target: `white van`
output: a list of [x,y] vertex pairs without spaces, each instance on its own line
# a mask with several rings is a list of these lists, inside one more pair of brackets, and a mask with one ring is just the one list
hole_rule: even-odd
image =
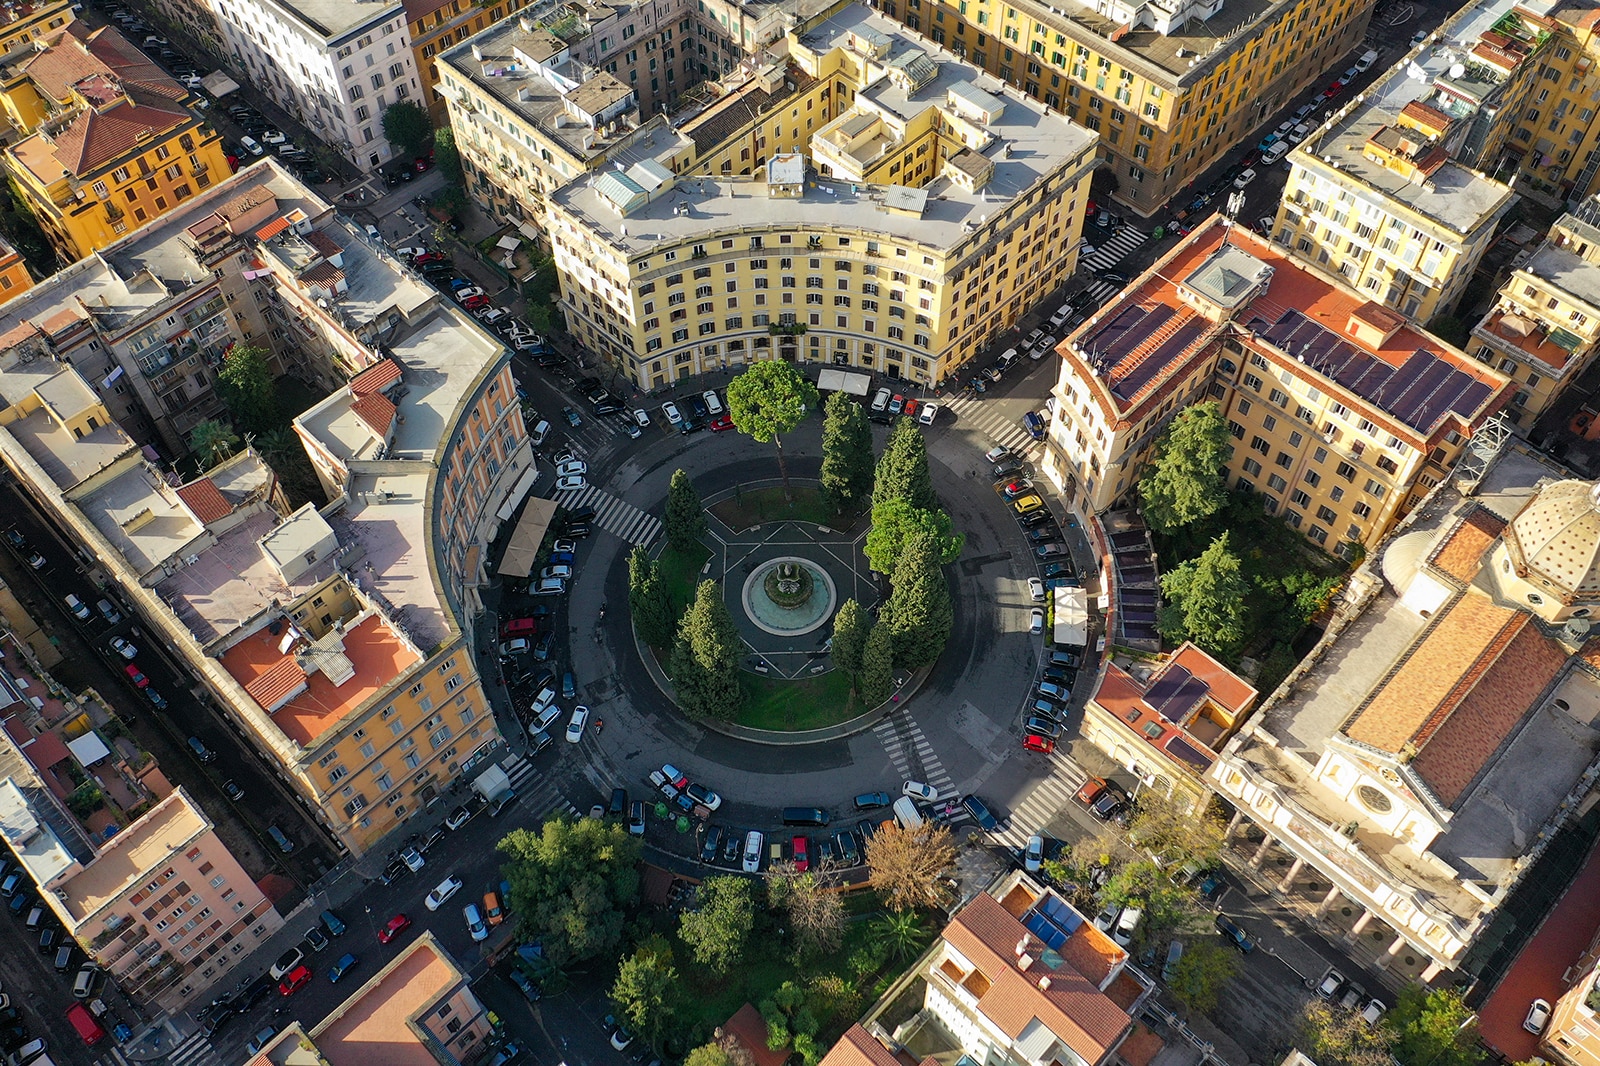
[[924,819],[912,799],[908,796],[901,796],[894,801],[892,808],[895,819],[901,828],[907,830],[914,830],[920,828],[924,823]]
[[1269,147],[1261,156],[1261,163],[1266,166],[1270,166],[1276,163],[1286,155],[1292,146],[1287,141],[1279,140]]
[[1363,72],[1370,68],[1374,62],[1378,59],[1379,55],[1378,51],[1369,49],[1357,60],[1354,66],[1358,72]]

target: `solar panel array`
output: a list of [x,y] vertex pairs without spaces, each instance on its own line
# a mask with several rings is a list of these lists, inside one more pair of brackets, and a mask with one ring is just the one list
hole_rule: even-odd
[[1214,761],[1212,757],[1200,751],[1181,737],[1173,737],[1166,746],[1168,753],[1181,760],[1201,770],[1209,767]]
[[1196,706],[1209,690],[1209,685],[1203,680],[1194,676],[1182,666],[1171,665],[1153,683],[1145,695],[1145,701],[1168,722],[1179,723]]
[[1209,325],[1205,320],[1195,316],[1180,326],[1154,350],[1148,353],[1124,375],[1111,384],[1111,390],[1119,399],[1128,400],[1137,395],[1139,391],[1198,339],[1203,335]]
[[1259,317],[1250,320],[1248,328],[1280,349],[1412,427],[1429,432],[1448,411],[1469,419],[1490,395],[1492,386],[1457,368],[1436,353],[1416,349],[1398,368],[1368,353],[1295,309],[1286,310],[1273,324]]

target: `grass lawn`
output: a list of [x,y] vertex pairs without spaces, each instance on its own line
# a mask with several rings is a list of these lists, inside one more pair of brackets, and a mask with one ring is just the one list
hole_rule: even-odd
[[693,601],[696,589],[702,578],[701,571],[711,552],[703,545],[697,543],[690,551],[679,551],[669,546],[663,549],[658,561],[675,613],[680,616]]
[[851,511],[840,515],[827,503],[818,487],[810,484],[792,487],[793,502],[785,502],[782,486],[745,490],[713,505],[708,509],[728,527],[740,532],[753,526],[769,522],[798,521],[816,524],[847,532],[854,524],[857,516]]
[[752,944],[734,975],[720,982],[702,977],[702,983],[697,984],[695,996],[687,998],[694,1005],[686,1029],[708,1038],[712,1030],[722,1025],[747,1002],[757,1005],[772,994],[784,981],[799,977],[794,961],[781,953],[759,951]]
[[814,729],[844,721],[861,714],[865,710],[850,692],[850,680],[845,671],[836,669],[815,677],[790,681],[742,672],[740,679],[745,692],[745,706],[736,720],[738,724],[754,728],[787,731]]

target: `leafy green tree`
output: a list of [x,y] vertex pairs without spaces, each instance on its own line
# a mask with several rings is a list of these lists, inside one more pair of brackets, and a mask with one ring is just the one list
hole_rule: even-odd
[[[1391,1066],[1394,1059],[1390,1056],[1398,1035],[1387,1024],[1369,1025],[1354,1011],[1343,1009],[1314,997],[1303,1009],[1296,1030],[1296,1045],[1319,1066]],[[1400,1060],[1410,1064],[1414,1060]]]
[[657,936],[640,945],[621,965],[610,996],[633,1033],[653,1048],[658,1047],[677,1013],[681,987],[680,975],[673,963],[673,953],[665,939]]
[[713,1042],[692,1049],[685,1058],[683,1066],[753,1066],[753,1057],[739,1040],[719,1027],[713,1032]]
[[870,629],[864,644],[862,664],[858,674],[856,690],[861,702],[868,708],[876,707],[889,698],[893,691],[894,645],[894,634],[891,626],[880,611],[880,618]]
[[672,474],[665,511],[665,531],[669,546],[680,552],[692,550],[706,531],[706,518],[701,500],[686,472],[680,468]]
[[253,440],[254,447],[276,473],[294,508],[311,501],[319,506],[327,502],[321,483],[298,435],[289,426],[280,426],[256,436]]
[[778,359],[755,362],[729,383],[727,390],[729,416],[736,428],[759,442],[775,444],[786,501],[792,499],[781,435],[792,431],[817,404],[818,390],[791,364]]
[[249,434],[264,433],[276,427],[279,421],[276,391],[267,360],[268,352],[259,346],[246,343],[236,343],[227,353],[217,377],[217,390],[237,427]]
[[697,587],[695,599],[680,621],[678,639],[671,658],[670,671],[679,704],[693,716],[731,719],[741,706],[743,697],[737,671],[745,648],[723,601],[718,583],[706,579]]
[[1288,575],[1281,579],[1282,599],[1292,605],[1300,626],[1307,624],[1319,613],[1326,608],[1341,585],[1342,578],[1335,576],[1323,576],[1303,569]]
[[1209,940],[1201,939],[1188,944],[1174,971],[1169,987],[1175,997],[1190,1011],[1208,1013],[1215,1009],[1222,989],[1237,971],[1236,953]]
[[907,540],[893,571],[891,594],[884,612],[894,634],[894,661],[896,666],[913,670],[933,663],[942,652],[953,627],[954,615],[948,584],[940,564],[939,545],[935,538],[921,533]]
[[1203,864],[1215,858],[1221,850],[1226,823],[1214,798],[1195,807],[1187,793],[1179,793],[1175,798],[1151,789],[1141,792],[1138,806],[1129,824],[1128,837],[1146,852],[1160,855],[1164,864],[1170,867],[1179,866],[1192,860]]
[[873,498],[875,506],[891,500],[900,500],[917,509],[932,510],[938,508],[938,499],[933,486],[924,437],[913,420],[901,418],[895,423],[884,451],[878,460],[874,477]]
[[1402,990],[1393,1009],[1386,1013],[1382,1022],[1395,1033],[1396,1038],[1392,1050],[1394,1057],[1403,1063],[1427,1066],[1479,1066],[1486,1056],[1479,1044],[1476,1017],[1454,989],[1432,989],[1413,983]]
[[933,537],[940,564],[954,562],[964,547],[965,535],[953,532],[950,516],[941,509],[926,510],[915,507],[904,499],[875,500],[871,514],[871,524],[863,550],[873,570],[886,574],[892,574],[910,539],[920,536]]
[[1214,515],[1227,501],[1225,466],[1231,450],[1227,425],[1215,401],[1186,408],[1172,421],[1158,444],[1156,457],[1139,484],[1144,516],[1157,531],[1167,533]]
[[870,428],[861,405],[842,392],[833,392],[826,399],[822,445],[823,455],[820,476],[822,490],[836,511],[841,513],[851,506],[858,506],[872,490],[873,474],[873,455]]
[[548,333],[560,327],[556,305],[560,299],[559,286],[559,275],[554,258],[533,247],[530,251],[530,269],[526,277],[531,276],[522,286],[525,307],[524,316],[530,326],[541,333]]
[[665,582],[661,577],[659,565],[652,560],[643,546],[636,546],[629,558],[629,602],[631,616],[641,639],[653,648],[664,649],[671,647],[677,627],[677,620]]
[[1164,636],[1173,641],[1191,640],[1226,663],[1236,663],[1249,630],[1247,598],[1251,586],[1243,574],[1240,559],[1230,550],[1228,533],[1223,533],[1200,555],[1162,576],[1161,587],[1167,602],[1158,614],[1158,626]]
[[1206,927],[1205,917],[1192,890],[1175,885],[1161,866],[1144,858],[1125,864],[1110,877],[1100,892],[1103,903],[1121,906],[1134,905],[1143,909],[1143,917],[1135,935],[1141,943],[1164,943],[1168,934],[1200,932]]
[[435,165],[449,185],[461,185],[464,175],[459,150],[455,142],[453,129],[448,125],[434,132],[434,141]]
[[241,442],[239,437],[224,423],[208,418],[195,425],[189,436],[189,446],[203,469],[210,469],[233,455]]
[[679,935],[689,947],[695,961],[717,976],[727,976],[740,962],[754,924],[755,912],[750,880],[739,876],[725,875],[709,877],[697,888],[696,906],[681,913]]
[[537,830],[517,828],[500,841],[498,847],[507,859],[502,871],[510,884],[510,902],[528,934],[542,936],[549,956],[556,965],[615,956],[622,944],[627,912],[638,900],[640,844],[620,823],[591,819],[551,818]]
[[835,615],[833,630],[832,658],[837,666],[853,676],[861,670],[866,642],[871,625],[871,618],[856,600],[852,598],[846,600]]
[[419,103],[409,100],[401,100],[390,105],[383,111],[381,121],[385,138],[405,156],[422,155],[433,142],[434,132],[430,116],[426,108]]

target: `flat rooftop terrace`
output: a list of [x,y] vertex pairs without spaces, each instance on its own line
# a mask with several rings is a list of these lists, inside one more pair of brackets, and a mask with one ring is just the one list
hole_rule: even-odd
[[[801,198],[768,197],[764,175],[750,178],[682,177],[672,189],[623,218],[600,191],[584,181],[569,183],[553,199],[629,255],[645,254],[659,244],[742,226],[763,229],[802,224],[868,230],[938,248],[953,248],[976,227],[1046,175],[1092,148],[1097,135],[1029,99],[861,4],[854,4],[811,27],[801,40],[805,47],[823,53],[844,45],[852,31],[867,31],[890,39],[889,61],[914,49],[937,61],[938,76],[909,98],[885,78],[861,94],[891,114],[911,116],[931,106],[944,106],[949,89],[966,85],[1004,101],[1004,111],[987,129],[995,136],[984,154],[994,165],[992,178],[984,188],[970,194],[942,176],[919,188],[927,200],[920,216],[889,210],[902,186],[856,185],[808,176]],[[680,143],[676,137],[654,137],[613,155],[623,169],[649,158],[666,164]]]
[[[342,217],[332,216],[316,229],[341,248],[343,266],[338,268],[349,288],[338,296],[336,306],[354,322],[363,325],[377,320],[395,308],[409,319],[429,303],[440,299],[438,292],[407,271],[401,270],[387,252],[378,252]],[[305,239],[289,230],[267,241],[266,250],[292,275],[322,257]]]
[[143,576],[157,569],[166,561],[185,554],[185,550],[205,535],[205,527],[186,506],[175,490],[143,463],[139,462],[77,501],[80,510],[118,550],[132,568]]
[[[286,737],[307,748],[357,708],[390,686],[393,680],[421,660],[419,656],[376,615],[370,615],[343,634],[343,652],[354,669],[353,677],[337,686],[320,670],[307,675],[305,690],[270,716]],[[242,685],[248,687],[294,656],[278,651],[280,636],[264,627],[230,647],[221,657],[221,665]]]
[[427,474],[399,472],[391,474],[367,474],[352,478],[349,506],[329,519],[342,544],[359,543],[364,555],[353,576],[362,589],[379,601],[418,647],[428,651],[447,639],[454,630],[454,620],[437,589],[427,555],[427,528],[431,519],[426,501]]
[[414,944],[403,957],[362,987],[312,1032],[312,1039],[330,1066],[367,1066],[380,1062],[388,1066],[437,1066],[436,1060],[412,1027],[414,1017],[462,980],[458,970],[429,939]]
[[69,913],[81,923],[171,859],[177,851],[200,833],[210,828],[210,823],[180,787],[126,830],[107,841],[90,864],[52,886]]
[[368,23],[382,22],[392,15],[403,15],[403,4],[398,0],[388,3],[367,4],[353,3],[348,0],[270,0],[271,4],[330,41]]

